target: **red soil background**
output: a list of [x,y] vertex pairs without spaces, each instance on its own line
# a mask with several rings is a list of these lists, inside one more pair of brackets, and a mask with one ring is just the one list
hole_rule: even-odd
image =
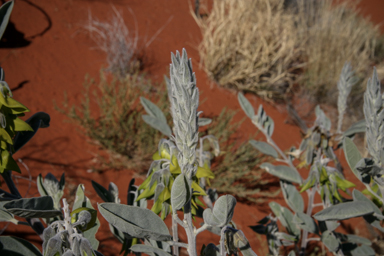
[[[102,173],[88,172],[92,167],[96,155],[102,153],[98,147],[90,144],[88,139],[81,133],[76,125],[66,122],[67,118],[54,109],[54,102],[61,104],[64,99],[64,92],[68,94],[69,104],[79,103],[82,97],[84,77],[88,74],[97,79],[101,68],[106,66],[105,53],[94,49],[95,45],[83,28],[87,20],[89,11],[98,19],[103,21],[109,19],[113,14],[112,5],[122,12],[126,23],[131,32],[135,30],[134,22],[136,18],[141,46],[161,28],[165,27],[148,47],[141,49],[144,59],[144,70],[153,81],[161,82],[164,74],[168,73],[171,52],[185,48],[193,62],[199,88],[206,100],[199,108],[205,113],[216,116],[224,106],[233,109],[239,109],[236,93],[222,89],[209,80],[199,65],[198,45],[201,40],[201,32],[190,14],[194,1],[190,0],[50,0],[16,0],[11,19],[10,30],[0,46],[0,64],[5,72],[5,78],[14,94],[14,98],[28,107],[31,111],[25,118],[38,111],[47,112],[51,117],[50,128],[39,130],[37,134],[27,145],[14,155],[15,159],[21,159],[29,168],[34,182],[40,172],[44,177],[49,171],[59,178],[64,171],[66,176],[66,198],[74,198],[75,184],[85,184],[86,194],[91,200],[96,208],[101,201],[91,186],[92,179],[106,187],[111,180],[116,183],[120,190],[121,200],[125,203],[127,185],[135,174],[134,170],[107,171]],[[238,228],[243,230],[257,255],[266,255],[268,250],[264,238],[252,232],[248,226],[253,225],[270,212],[267,204],[259,205],[248,203],[237,203],[234,220]],[[301,136],[298,127],[287,123],[287,116],[283,107],[276,108],[253,96],[247,95],[253,105],[263,104],[268,114],[273,117],[276,127],[273,138],[282,149],[287,149],[292,145],[298,146]],[[100,242],[99,250],[105,255],[118,255],[121,246],[109,231],[106,221],[99,215],[102,224],[97,237]],[[362,0],[359,5],[364,15],[371,16],[371,20],[377,24],[383,21],[384,0]],[[11,224],[3,234],[20,236],[23,231],[23,236],[41,248],[41,242],[31,229]],[[218,243],[218,237],[206,231],[198,236],[198,251],[202,244]],[[239,132],[245,139],[257,130],[247,119]],[[356,219],[352,229],[357,233],[368,235],[364,223],[359,223],[356,229]],[[25,193],[28,185],[27,181],[19,179],[20,190]],[[34,183],[27,196],[39,196]],[[245,114],[239,110],[235,120],[241,120]],[[28,172],[22,167],[22,177],[28,177]],[[344,230],[351,229],[351,222],[346,222]],[[347,174],[347,178],[358,184],[355,178]],[[276,200],[285,206],[281,195]],[[181,240],[186,241],[186,236],[181,234]],[[342,152],[338,152],[338,157],[343,158]],[[4,223],[0,223],[0,228],[4,227]],[[303,171],[303,177],[308,176]],[[203,220],[197,220],[197,224]]]

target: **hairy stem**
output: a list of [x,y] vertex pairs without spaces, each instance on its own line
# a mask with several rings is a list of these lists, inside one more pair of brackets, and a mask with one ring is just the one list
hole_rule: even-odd
[[196,236],[203,231],[207,229],[209,225],[205,223],[204,222],[203,226],[202,226],[195,231],[195,236]]
[[273,140],[267,133],[263,127],[259,126],[257,122],[253,121],[251,122],[263,133],[266,138],[268,143],[274,148],[283,159],[282,161],[289,165],[291,168],[296,169],[292,163],[279,147],[277,145]]
[[[316,186],[308,190],[309,198],[308,206],[306,214],[310,216],[311,216],[314,202],[314,199],[316,191]],[[299,254],[300,256],[304,256],[305,254],[305,250],[307,246],[307,244],[309,240],[307,237],[308,237],[308,231],[305,231],[304,229],[301,244],[301,249]]]
[[222,256],[226,256],[225,243],[225,233],[227,229],[227,226],[224,226],[221,230],[220,246],[220,255]]
[[73,231],[71,223],[71,218],[69,208],[69,206],[65,198],[63,198],[63,202],[64,220],[64,224],[65,228],[68,232],[69,241],[70,245],[70,248],[72,248],[72,241],[71,236],[73,233]]
[[188,244],[187,244],[180,242],[168,241],[166,242],[172,246],[176,246],[186,248],[188,248]]
[[179,256],[179,250],[177,242],[178,244],[178,233],[177,218],[176,220],[177,216],[176,213],[174,214],[172,214],[172,232],[174,245],[173,246],[173,255],[175,256]]
[[191,201],[189,200],[187,204],[184,207],[184,223],[186,227],[185,228],[188,240],[188,248],[187,250],[189,254],[189,256],[197,256],[196,243],[195,228],[193,225],[192,220],[191,205]]

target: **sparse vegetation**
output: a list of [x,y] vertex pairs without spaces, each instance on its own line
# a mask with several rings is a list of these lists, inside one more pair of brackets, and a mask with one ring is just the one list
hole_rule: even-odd
[[[153,152],[162,136],[161,134],[144,123],[142,119],[143,109],[139,102],[137,95],[150,95],[157,103],[162,110],[168,109],[168,103],[166,93],[161,89],[161,85],[153,86],[151,82],[142,75],[137,72],[131,75],[127,74],[124,78],[120,79],[113,76],[108,77],[108,75],[101,71],[99,81],[87,78],[84,84],[84,89],[83,98],[80,104],[75,106],[69,106],[65,101],[62,108],[56,108],[82,127],[84,132],[92,141],[108,151],[110,159],[100,159],[104,167],[121,168],[133,169],[143,173],[148,167],[152,159]],[[152,96],[155,95],[156,99]]]
[[[111,157],[126,158],[119,165],[135,169],[148,168],[147,178],[137,187],[133,178],[129,183],[126,204],[121,203],[118,187],[112,181],[107,189],[93,180],[91,185],[103,201],[93,208],[91,200],[86,196],[84,185],[79,183],[73,201],[64,199],[65,174],[59,180],[52,174],[38,175],[36,183],[40,197],[23,198],[14,182],[12,171],[22,172],[12,155],[25,145],[39,129],[49,127],[50,115],[39,111],[24,122],[20,118],[29,109],[15,100],[0,67],[0,144],[1,148],[0,175],[9,191],[0,189],[0,221],[32,228],[41,240],[42,251],[27,240],[12,236],[0,236],[0,255],[71,256],[102,256],[97,235],[100,215],[107,221],[111,232],[122,244],[121,254],[133,253],[137,255],[178,256],[186,253],[190,256],[225,256],[230,255],[257,256],[241,228],[251,229],[258,234],[266,236],[269,255],[279,256],[284,246],[288,256],[315,254],[320,253],[319,246],[309,252],[309,242],[317,246],[321,243],[321,254],[329,252],[336,256],[353,255],[383,255],[378,239],[370,239],[357,235],[354,229],[339,231],[341,221],[361,217],[377,238],[383,233],[384,185],[384,96],[378,74],[375,67],[364,94],[363,109],[365,118],[344,130],[343,120],[349,106],[347,99],[356,81],[355,73],[346,61],[337,84],[338,123],[336,129],[332,129],[332,123],[320,106],[315,108],[316,119],[311,127],[306,129],[298,148],[294,146],[285,153],[274,139],[275,122],[260,104],[257,111],[242,93],[238,93],[238,102],[245,114],[265,137],[265,141],[250,140],[248,145],[239,144],[238,128],[242,122],[232,123],[235,112],[224,110],[212,120],[202,116],[199,108],[200,96],[191,60],[184,48],[182,53],[171,54],[170,78],[166,79],[167,93],[158,86],[154,86],[137,69],[109,74],[101,71],[99,81],[86,78],[84,97],[80,105],[68,106],[67,102],[59,110],[83,127],[86,134],[96,143],[111,152]],[[259,193],[258,186],[266,184],[268,180],[261,181],[260,171],[252,169],[262,161],[259,167],[279,181],[285,205],[274,202],[269,203],[272,212],[253,226],[238,225],[232,220],[238,199],[231,195],[219,195],[209,184],[219,185],[219,191],[235,193],[255,202],[261,202],[254,194],[269,196],[274,193]],[[14,4],[12,0],[0,6],[0,39],[5,29]],[[365,133],[368,155],[363,158],[353,140],[357,133]],[[204,231],[216,235],[214,243],[204,240],[201,248],[197,248],[197,237]],[[350,170],[365,190],[361,191],[343,174]],[[344,169],[335,150],[343,150],[349,169]],[[307,179],[302,176],[301,167],[309,168]],[[261,154],[274,160],[273,164],[260,159]],[[168,227],[163,220],[171,216],[172,226]],[[237,214],[244,218],[245,212],[243,207]],[[301,2],[296,8],[308,8]],[[258,150],[256,155],[249,145]],[[211,171],[216,166],[216,175]],[[305,191],[309,197],[302,197]]]
[[106,53],[108,67],[106,70],[122,78],[127,74],[134,74],[139,69],[141,64],[138,58],[138,32],[136,20],[134,20],[135,24],[135,31],[130,31],[125,24],[124,20],[121,13],[116,8],[112,6],[114,14],[109,21],[101,21],[91,15],[90,11],[88,15],[88,20],[84,27],[88,31],[90,36],[94,41],[99,49]]
[[314,0],[302,1],[259,0],[261,1],[243,0],[235,1],[226,0],[213,2],[212,10],[204,9],[202,4],[201,12],[208,13],[207,17],[194,15],[196,22],[200,27],[203,35],[203,39],[200,45],[200,55],[205,69],[210,77],[222,86],[255,93],[267,99],[280,100],[288,97],[293,85],[297,83],[319,102],[325,102],[335,106],[336,98],[338,74],[346,61],[350,61],[360,81],[356,85],[351,96],[356,100],[362,101],[361,94],[365,87],[364,80],[372,66],[382,61],[383,51],[383,44],[378,27],[361,17],[352,1],[346,1],[337,4],[331,0],[318,1]]
[[[152,161],[152,157],[157,144],[164,135],[152,128],[143,121],[142,116],[145,112],[136,95],[152,98],[163,112],[170,124],[169,106],[166,92],[161,85],[154,85],[141,74],[128,75],[123,79],[119,79],[114,76],[110,77],[101,70],[98,83],[93,79],[87,78],[84,84],[83,99],[79,105],[69,106],[68,102],[64,102],[62,107],[56,107],[60,112],[65,114],[73,121],[81,126],[84,133],[94,143],[107,150],[109,158],[98,157],[99,164],[94,166],[94,169],[114,168],[119,169],[125,168],[134,170],[143,175]],[[222,154],[213,160],[214,166],[213,170],[216,176],[213,185],[221,193],[238,190],[238,196],[253,201],[262,201],[269,195],[260,191],[260,186],[265,185],[260,176],[257,166],[261,159],[249,151],[250,145],[242,143],[236,143],[236,132],[242,122],[234,123],[233,118],[236,112],[224,109],[218,117],[213,117],[213,123],[206,128],[201,128],[202,134],[211,134],[218,138]],[[264,195],[256,200],[255,195]]]

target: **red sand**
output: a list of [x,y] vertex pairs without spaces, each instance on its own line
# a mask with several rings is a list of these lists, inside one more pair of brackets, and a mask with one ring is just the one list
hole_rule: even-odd
[[[195,1],[166,0],[117,0],[113,1],[65,0],[26,1],[17,0],[10,20],[30,43],[26,47],[12,48],[0,48],[0,64],[5,70],[6,80],[14,91],[14,98],[28,107],[32,111],[26,117],[35,112],[42,111],[49,113],[51,117],[51,125],[48,129],[40,130],[34,138],[13,157],[22,159],[30,169],[34,181],[39,173],[45,174],[51,171],[57,178],[65,171],[67,184],[85,184],[86,192],[96,208],[96,202],[102,202],[95,194],[89,181],[94,180],[105,186],[111,181],[115,182],[120,190],[121,198],[125,203],[127,185],[134,174],[134,170],[115,171],[111,170],[100,174],[87,172],[93,165],[92,161],[100,151],[97,147],[89,144],[87,138],[79,132],[76,125],[66,122],[67,118],[54,109],[54,102],[60,104],[63,100],[65,91],[68,96],[70,105],[80,101],[83,88],[84,77],[87,73],[96,79],[101,67],[105,66],[105,55],[100,51],[92,49],[95,45],[82,28],[86,21],[89,10],[99,20],[105,20],[112,16],[112,4],[123,13],[129,29],[134,30],[134,19],[137,20],[141,42],[145,42],[145,38],[151,38],[161,27],[165,26],[149,47],[142,50],[145,55],[145,70],[153,81],[161,81],[164,74],[167,74],[170,61],[170,53],[186,48],[188,55],[193,61],[198,86],[207,100],[199,109],[209,114],[218,114],[222,108],[239,109],[235,93],[219,88],[207,78],[206,74],[199,68],[199,56],[196,48],[201,39],[200,31],[190,14],[189,5]],[[253,225],[268,213],[258,211],[257,205],[238,203],[235,211],[234,220],[239,228],[243,230],[250,242],[252,247],[258,255],[267,255],[267,246],[263,238],[251,231],[248,226]],[[268,114],[274,118],[276,128],[273,138],[283,150],[300,141],[300,133],[297,127],[286,123],[287,117],[285,113],[264,102],[256,97],[247,95],[254,107],[262,102]],[[99,215],[102,225],[98,234],[100,242],[100,251],[106,255],[118,255],[121,246],[111,233],[104,219]],[[365,14],[370,14],[374,22],[382,22],[383,0],[367,0],[360,3]],[[31,230],[11,224],[4,234],[8,235],[23,231],[29,231],[23,235],[40,247],[41,242]],[[199,235],[199,247],[210,242],[218,243],[218,237],[206,231]],[[240,131],[245,138],[257,131],[248,119],[242,126]],[[66,197],[74,197],[74,190],[66,187]],[[245,115],[240,110],[235,118],[240,121]],[[25,189],[26,185],[25,181],[20,181],[21,190]],[[36,195],[37,188],[33,188],[29,196]],[[22,167],[22,175],[27,178],[27,172]],[[285,204],[280,196],[278,202]],[[129,8],[135,14],[133,18]],[[185,235],[180,238],[186,241]],[[1,222],[0,229],[4,226]]]

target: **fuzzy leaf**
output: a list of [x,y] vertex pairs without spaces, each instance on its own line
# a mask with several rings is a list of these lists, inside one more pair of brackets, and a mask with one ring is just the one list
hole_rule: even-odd
[[265,142],[260,141],[250,140],[249,143],[255,148],[264,154],[276,158],[278,157],[278,153],[276,151],[272,146]]
[[283,180],[285,180],[291,182],[300,184],[302,183],[300,174],[294,169],[290,167],[282,165],[275,166],[269,163],[263,163],[260,167],[264,169],[269,173]]
[[319,221],[336,220],[341,220],[372,214],[374,211],[371,206],[368,202],[358,201],[352,201],[354,202],[349,202],[337,204],[338,205],[333,205],[315,214],[313,217]]
[[383,215],[382,214],[379,208],[361,192],[355,189],[354,188],[352,195],[353,193],[353,197],[354,201],[358,202],[358,201],[362,202],[366,202],[369,203],[370,207],[371,207],[375,214],[379,215]]
[[191,197],[190,190],[187,180],[184,174],[179,174],[174,181],[171,191],[171,203],[173,211],[176,211],[182,208],[190,198]]
[[171,255],[163,250],[162,249],[147,245],[141,244],[134,244],[130,249],[131,251],[139,253],[145,253],[150,255],[154,254],[158,256],[171,256]]
[[222,227],[223,226],[230,222],[233,216],[234,210],[236,204],[236,200],[233,196],[229,195],[226,195],[222,196],[216,201],[212,210],[208,208],[204,210],[203,215],[204,222],[212,226]]
[[155,117],[161,121],[162,122],[166,123],[166,119],[162,111],[153,103],[149,100],[143,97],[140,97],[140,101],[142,105],[146,111],[150,116]]
[[321,236],[321,240],[328,249],[332,252],[333,252],[337,251],[340,245],[339,242],[330,231],[326,230]]
[[351,125],[343,134],[344,137],[350,137],[356,134],[357,133],[361,133],[366,131],[366,123],[364,119],[363,119]]
[[200,127],[210,124],[212,121],[212,119],[208,118],[199,117],[198,120],[198,126]]
[[238,93],[238,100],[241,107],[247,116],[251,119],[255,116],[255,114],[254,109],[250,103],[245,97],[242,93]]
[[26,240],[20,238],[8,236],[0,236],[0,255],[27,256],[25,255],[32,256],[42,256],[41,252],[40,252],[36,246]]
[[281,186],[283,193],[285,199],[289,207],[295,212],[303,212],[304,210],[304,202],[302,197],[294,185],[288,182],[282,181],[281,182]]
[[360,255],[369,256],[375,256],[376,254],[372,247],[371,246],[363,245],[361,246],[359,246],[354,249],[350,251],[349,252],[351,256],[362,256]]
[[5,3],[0,7],[0,39],[1,39],[6,28],[14,5],[14,1],[10,1]]
[[382,216],[383,216],[380,210],[372,201],[367,198],[359,191],[355,189],[353,192],[353,197],[354,201],[359,201],[369,203],[373,210],[375,215],[367,215],[363,216],[364,219],[373,226],[377,228],[381,231],[384,232],[384,228],[381,225],[381,220],[377,217]]
[[349,166],[357,178],[361,181],[362,181],[362,178],[358,170],[355,168],[357,163],[362,159],[361,155],[359,151],[356,146],[350,138],[346,137],[347,138],[344,138],[343,148],[346,160],[347,160]]
[[268,116],[267,119],[267,120],[264,124],[264,128],[266,131],[269,137],[272,137],[274,129],[274,122],[272,118]]
[[134,237],[151,239],[159,241],[168,241],[172,238],[170,235],[167,227],[160,217],[148,209],[133,206],[117,204],[113,203],[103,203],[98,205],[99,211],[107,221],[122,232],[124,232]]
[[275,202],[270,202],[269,205],[274,214],[280,221],[283,226],[286,227],[290,234],[294,234],[296,236],[300,236],[300,228],[299,230],[294,222],[293,224],[293,217],[294,217],[291,211],[285,207],[282,206]]
[[211,135],[207,135],[202,138],[203,139],[207,139],[209,141],[210,145],[213,149],[214,151],[214,155],[217,156],[220,154],[220,147],[218,139],[215,136]]
[[[85,192],[84,191],[85,189],[83,184],[79,184],[76,193],[75,201],[72,208],[72,212],[79,208],[86,207],[92,209],[94,209],[89,199],[85,196]],[[91,228],[83,232],[85,238],[90,242],[93,249],[97,250],[99,245],[99,241],[96,238],[96,234],[100,226],[100,222],[97,217],[95,225]]]
[[18,224],[18,220],[15,219],[12,214],[7,211],[6,211],[2,209],[0,209],[0,222],[11,222],[17,225]]
[[44,197],[29,198],[14,200],[3,205],[4,209],[13,214],[20,217],[27,218],[50,218],[58,216],[62,214],[60,210],[55,210],[52,197],[48,196],[42,196]]
[[300,228],[311,233],[318,234],[318,227],[315,221],[308,215],[302,212],[297,212],[294,217],[294,222],[298,224]]
[[152,127],[156,129],[165,135],[169,137],[172,135],[171,129],[167,123],[159,119],[159,118],[148,115],[143,115],[142,117],[144,121],[145,122]]
[[39,174],[37,178],[37,182],[36,180],[37,184],[38,190],[41,196],[49,196],[48,193],[45,188],[43,184],[43,179],[41,174]]

